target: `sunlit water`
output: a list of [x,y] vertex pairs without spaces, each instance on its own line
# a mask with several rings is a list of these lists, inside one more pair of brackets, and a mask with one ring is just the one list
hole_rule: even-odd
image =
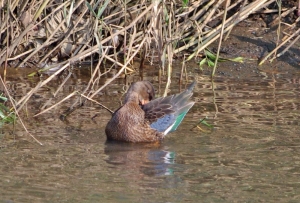
[[[53,110],[36,118],[23,118],[28,128],[44,145],[40,146],[29,137],[18,124],[15,138],[11,133],[11,128],[3,129],[4,135],[1,139],[0,201],[5,203],[24,202],[223,202],[300,202],[300,121],[299,78],[282,74],[265,74],[244,79],[216,77],[212,84],[208,76],[197,76],[197,84],[193,98],[196,103],[176,132],[168,135],[161,145],[145,144],[107,143],[104,131],[105,126],[110,117],[109,113],[93,104],[88,104],[72,113],[68,121],[64,123],[58,119],[59,115],[69,104],[64,103]],[[97,98],[104,104],[113,109],[117,109],[119,100],[122,95],[122,85],[116,84],[108,88],[109,92]],[[44,88],[33,99],[32,103],[37,106],[27,106],[29,112],[36,110],[44,104],[45,97],[51,98],[50,89]],[[29,82],[13,82],[9,85],[18,94],[23,94],[36,84]],[[86,83],[73,79],[61,93],[59,97],[63,98],[74,89],[83,87]],[[198,128],[194,126],[203,118],[215,128],[211,129],[202,124]],[[171,93],[180,91],[174,86]],[[95,120],[91,120],[97,111],[98,115]]]

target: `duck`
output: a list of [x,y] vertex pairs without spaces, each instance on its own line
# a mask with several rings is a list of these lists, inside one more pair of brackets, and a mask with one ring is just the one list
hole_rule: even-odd
[[153,85],[148,81],[138,81],[131,85],[128,90],[125,97],[124,104],[115,111],[106,126],[105,131],[108,140],[136,143],[148,143],[161,142],[168,133],[175,131],[180,124],[187,113],[194,104],[196,102],[189,100],[193,94],[193,90],[196,83],[195,81],[183,92],[165,97],[155,98],[155,91]]

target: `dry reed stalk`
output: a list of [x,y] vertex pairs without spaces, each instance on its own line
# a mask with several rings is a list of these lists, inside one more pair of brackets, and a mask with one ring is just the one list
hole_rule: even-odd
[[16,106],[19,107],[15,110],[18,112],[20,111],[30,98],[34,93],[38,91],[38,90],[41,86],[42,82],[40,82],[34,87],[36,88],[34,88],[30,91],[16,103]]
[[[247,5],[241,12],[237,13],[236,13],[226,20],[225,23],[224,28],[225,26],[225,32],[229,31],[234,26],[241,21],[245,19],[252,13],[274,2],[276,0],[257,0]],[[188,43],[185,45],[174,50],[174,53],[178,53],[195,45],[199,43],[197,47],[193,49],[196,53],[193,55],[195,55],[206,48],[208,46],[218,38],[219,38],[222,25],[222,24],[216,27],[205,34],[199,33],[200,36],[201,34],[201,40],[192,40]],[[201,28],[205,25],[201,25],[201,27],[199,28]],[[239,16],[239,18],[236,17]],[[201,41],[201,43],[198,42]],[[189,59],[191,58],[190,56]]]
[[[262,1],[261,0],[257,0],[253,2],[245,7],[243,11],[241,11],[240,16],[240,18],[233,20],[239,14],[237,13],[236,13],[225,21],[225,26],[224,24],[225,30],[224,28],[225,32],[226,32],[232,28],[234,26],[241,21],[245,19],[252,13],[257,10],[262,8],[270,3],[276,1],[274,0],[269,0],[271,1],[266,0]],[[204,35],[203,37],[204,39],[202,44],[194,49],[194,51],[198,51],[199,52],[203,50],[220,36],[221,27],[224,25],[221,25],[223,24],[219,25],[210,32]]]
[[180,75],[179,82],[180,86],[182,83],[183,72],[185,69],[185,75],[186,73],[186,67],[185,63],[186,65],[185,57],[186,59],[186,54],[184,54],[182,64]]
[[[241,12],[244,8],[247,2],[248,1],[244,1],[238,12],[238,13],[234,19],[233,18],[234,21],[238,19],[240,16]],[[229,33],[230,35],[232,28],[233,30],[233,26],[231,29],[229,29],[224,39],[225,40],[229,37]],[[229,7],[228,9],[231,9],[232,6],[237,6],[235,5],[239,3],[243,0],[240,0],[238,1]]]
[[[283,14],[279,13],[279,16],[270,24],[274,25],[277,22],[279,22],[277,34],[277,41],[276,48],[275,48],[266,56],[259,62],[259,65],[262,65],[271,55],[275,55],[269,60],[272,61],[276,58],[281,56],[293,45],[298,41],[300,37],[298,34],[300,31],[300,29],[297,29],[299,30],[293,32],[291,35],[287,33],[283,32],[286,36],[282,38],[283,42],[279,44],[280,38],[280,33],[281,17],[284,16],[293,11],[297,8],[295,7],[291,8],[293,9],[288,10],[284,13]],[[300,21],[300,17],[298,17],[292,25],[284,24],[288,25],[288,29],[292,30],[293,29],[295,28],[297,23]],[[295,39],[279,53],[277,55],[277,51],[290,41],[294,36],[295,38]]]
[[230,0],[226,0],[224,14],[222,22],[221,32],[220,35],[218,47],[216,57],[214,64],[213,70],[211,75],[212,77],[214,76],[218,61],[219,57],[220,50],[222,42],[223,35],[225,24],[227,13],[227,9],[230,3]]
[[[35,92],[41,87],[45,85],[50,81],[56,76],[60,73],[66,68],[70,65],[69,64],[65,64],[62,68],[59,69],[44,81],[39,82],[37,86],[30,91],[17,102],[16,105],[17,106],[21,105],[22,107],[26,102],[33,94]],[[21,108],[19,107],[18,110],[18,112]]]
[[[280,44],[272,51],[265,57],[260,61],[259,65],[261,65],[272,55],[280,48],[288,42],[294,37],[296,36],[298,37],[296,37],[292,44],[291,45],[297,41],[299,38],[300,37],[296,35],[298,35],[300,33],[300,29],[299,29],[291,35],[285,40]],[[278,57],[282,55],[282,54],[281,52],[281,55],[280,55],[275,56]],[[275,57],[273,58],[271,59],[273,60]],[[283,50],[286,51],[286,50],[287,49]]]
[[[189,28],[193,25],[191,23],[195,24],[197,27],[197,32],[190,38],[189,42],[185,47],[184,49],[189,48],[188,44],[192,44],[192,46],[197,43],[198,43],[198,41],[197,39],[201,39],[199,41],[202,41],[201,36],[202,38],[202,31],[203,29],[211,18],[213,14],[215,14],[216,9],[218,8],[223,1],[224,0],[219,0],[216,4],[215,1],[209,1],[209,3],[203,7],[200,11],[198,11],[196,15],[191,18],[187,24],[183,24],[183,28],[184,30]],[[191,34],[189,33],[187,33],[182,37],[186,37]],[[212,5],[215,4],[212,9],[210,9],[208,8]],[[178,53],[179,52],[175,50],[174,53]],[[201,15],[203,15],[204,16],[200,18]]]
[[[296,7],[292,7],[291,9],[287,9],[281,8],[281,11],[285,11],[281,13],[280,16],[279,16],[273,20],[270,24],[272,26],[279,22],[280,19],[287,16],[288,15],[293,12],[298,8]],[[279,10],[272,10],[272,12],[277,12],[278,14]]]
[[[23,66],[26,61],[28,60],[38,52],[51,44],[57,40],[53,38],[60,30],[63,27],[66,20],[67,19],[63,19],[59,24],[54,30],[44,43],[28,56],[23,61],[19,66]],[[87,10],[87,7],[78,18],[76,20],[75,25],[69,28],[65,35],[63,40],[60,41],[60,43],[46,54],[40,61],[41,62],[42,62],[57,49],[62,46],[62,45],[68,38],[72,32],[74,27],[78,24],[84,15]],[[75,7],[75,9],[81,4],[84,0],[81,0]],[[63,6],[65,6],[65,4],[60,5]],[[52,13],[54,14],[53,11]]]
[[72,74],[72,73],[70,70],[68,74],[64,79],[64,80],[59,86],[55,92],[54,91],[53,97],[57,97],[56,96],[61,89],[63,88],[64,84],[68,81]]
[[[238,1],[234,1],[230,6],[229,5],[227,9],[228,11],[230,10],[242,3],[242,4],[238,10],[238,13],[243,10],[244,6],[250,2],[243,0],[236,0]],[[217,15],[215,15],[210,19],[213,20],[214,20],[224,15],[224,10],[220,10],[218,13],[214,13]],[[239,16],[238,14],[237,16]]]
[[[125,64],[121,64],[120,62],[116,61],[107,55],[103,54],[102,56],[107,59],[113,61],[117,64],[123,67],[121,67],[121,68],[115,76],[107,81],[105,84],[95,91],[91,92],[90,92],[87,94],[92,96],[86,96],[83,94],[79,94],[82,96],[91,101],[95,101],[92,98],[96,95],[101,91],[121,74],[127,67],[127,66],[133,58],[139,51],[143,46],[143,45],[145,42],[146,38],[144,38],[139,48],[133,52],[131,56],[128,59]],[[81,104],[77,105],[79,101],[78,100],[61,116],[65,117],[65,115],[67,115],[75,109],[81,106]],[[88,85],[89,87],[92,82],[92,78],[96,75],[96,70],[98,69],[95,69],[93,73],[92,77],[90,80]],[[111,110],[100,103],[99,102],[95,102],[104,108],[112,113],[114,111],[111,111]],[[54,107],[52,106],[47,109],[42,112],[44,113]],[[60,103],[66,100],[67,99],[62,99],[64,100],[58,103]],[[87,88],[83,91],[85,92],[88,88]],[[37,114],[40,115],[41,113]],[[35,116],[37,116],[36,114]]]
[[[173,55],[173,51],[172,34],[173,34],[171,26],[171,22],[173,22],[174,21],[170,20],[169,21],[167,29],[166,27],[167,35],[164,35],[170,39],[170,41],[168,45],[166,45],[167,47],[167,54],[168,62],[167,77],[167,81],[164,93],[163,95],[164,97],[167,96],[168,90],[170,87],[171,81],[172,65]],[[173,16],[174,16],[170,10],[169,17],[171,20]],[[171,5],[172,7],[172,4]]]
[[104,58],[104,57],[108,51],[108,48],[106,48],[103,53],[96,66],[96,67],[93,72],[87,86],[83,92],[81,93],[84,94],[86,93],[88,89],[92,89],[93,91],[94,87],[94,83],[96,83],[93,81],[96,81],[100,79],[102,75],[105,75],[108,71],[109,73],[110,69],[107,71],[103,73],[98,75],[98,76],[99,77],[95,78],[97,74],[98,73],[99,73],[100,69],[100,65],[102,62]]
[[[279,0],[276,0],[276,1],[278,8],[278,13],[279,21],[277,31],[277,35],[276,46],[278,46],[280,42],[281,26],[282,10],[282,5],[281,0],[277,1]],[[274,56],[276,56],[277,50],[274,52]]]
[[281,56],[293,45],[299,40],[300,36],[299,34],[286,48],[271,59],[271,61],[275,59],[276,57],[280,57]]
[[[64,6],[64,4],[61,5],[57,7],[59,8],[55,9],[55,10],[40,21],[37,23],[35,25],[33,20],[30,24],[29,22],[28,26],[24,29],[24,31],[20,33],[20,34],[16,39],[13,35],[12,37],[13,41],[11,45],[9,47],[5,47],[0,53],[0,64],[2,64],[5,59],[6,58],[2,56],[5,54],[7,54],[9,58],[10,57],[12,53],[19,44],[20,44],[21,40],[23,40],[24,36],[28,34],[34,27],[39,25],[43,22],[50,16],[55,12],[60,9],[60,8]],[[30,55],[33,56],[34,54]],[[37,14],[36,17],[38,17]],[[45,44],[44,46],[46,46]]]
[[[133,58],[138,52],[142,47],[141,45],[132,55],[128,60],[121,68],[116,75],[115,75],[110,79],[100,88],[91,95],[90,98],[92,98],[96,95],[102,90],[109,84],[113,81],[118,77],[120,76],[120,75],[124,70]],[[145,42],[145,38],[146,39],[145,37],[141,43],[142,46]]]
[[112,114],[115,112],[113,111],[104,105],[100,103],[95,100],[91,99],[91,98],[86,96],[82,94],[80,94],[81,96],[97,104],[102,107],[108,111]]
[[[115,37],[130,29],[140,20],[153,8],[153,4],[151,4],[147,7],[146,7],[144,11],[140,13],[140,15],[135,18],[130,24],[119,30],[114,33],[101,41],[101,44],[104,44],[113,39],[113,37]],[[94,45],[88,49],[83,51],[78,55],[74,56],[69,59],[70,63],[73,63],[78,61],[94,53],[98,52],[98,45]]]
[[75,91],[73,92],[66,97],[64,98],[60,101],[46,109],[34,115],[33,117],[35,117],[44,113],[45,113],[50,110],[54,108],[65,101],[77,94],[78,94],[78,91]]

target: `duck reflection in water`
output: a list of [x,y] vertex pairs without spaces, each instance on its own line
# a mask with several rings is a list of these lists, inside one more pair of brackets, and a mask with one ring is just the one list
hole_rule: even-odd
[[125,173],[129,173],[139,175],[155,176],[168,175],[173,175],[172,165],[175,164],[175,152],[165,150],[160,146],[156,144],[131,144],[113,141],[107,141],[105,145],[105,153],[107,157],[105,161],[110,164],[114,168],[120,168],[120,170],[124,170]]

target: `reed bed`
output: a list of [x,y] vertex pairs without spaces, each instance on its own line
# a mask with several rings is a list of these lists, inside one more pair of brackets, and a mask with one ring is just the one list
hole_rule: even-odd
[[[54,77],[72,65],[84,61],[93,64],[93,70],[89,84],[83,92],[74,92],[64,99],[60,103],[73,96],[78,95],[90,100],[122,73],[128,74],[137,71],[143,72],[143,63],[146,58],[151,63],[160,64],[163,74],[167,73],[167,89],[171,82],[172,60],[174,55],[181,55],[187,60],[197,56],[212,43],[225,34],[229,34],[232,28],[241,21],[245,20],[250,14],[268,11],[268,6],[275,4],[279,0],[255,0],[249,1],[237,0],[233,1],[225,0],[193,0],[189,1],[167,0],[162,1],[158,0],[147,1],[143,0],[112,1],[108,0],[71,1],[49,0],[44,1],[38,0],[10,0],[0,3],[0,65],[4,66],[4,78],[7,66],[24,67],[57,68],[54,74],[42,81],[22,98],[13,105],[17,114],[35,91],[46,84]],[[93,90],[93,83],[113,68],[117,68],[118,72],[100,88]],[[134,58],[138,58],[142,62],[138,71],[131,64]],[[103,72],[99,71],[103,62],[112,64],[110,68]],[[80,105],[78,101],[68,112]],[[291,12],[298,8],[294,7],[284,12]],[[290,36],[287,40],[288,43],[294,36]],[[42,113],[54,107],[42,110]],[[278,47],[283,45],[278,42]],[[63,83],[56,92],[62,87]]]
[[[246,1],[238,0],[234,1],[214,0],[190,1],[185,5],[184,1],[161,1],[157,0],[149,1],[140,0],[132,1],[113,1],[107,0],[89,1],[68,1],[50,0],[44,1],[12,0],[1,6],[0,44],[2,45],[0,53],[0,64],[7,63],[17,67],[28,66],[40,67],[59,62],[73,64],[82,61],[99,60],[104,54],[106,59],[121,66],[125,63],[135,50],[142,49],[143,56],[162,63],[162,68],[167,67],[168,62],[172,63],[171,59],[173,55],[187,51],[192,52],[191,56],[195,56],[220,37],[222,25],[225,33],[238,23],[250,15],[277,1],[274,0],[262,0]],[[225,7],[228,3],[227,17],[222,24]],[[124,58],[119,58],[119,54],[124,54]]]

